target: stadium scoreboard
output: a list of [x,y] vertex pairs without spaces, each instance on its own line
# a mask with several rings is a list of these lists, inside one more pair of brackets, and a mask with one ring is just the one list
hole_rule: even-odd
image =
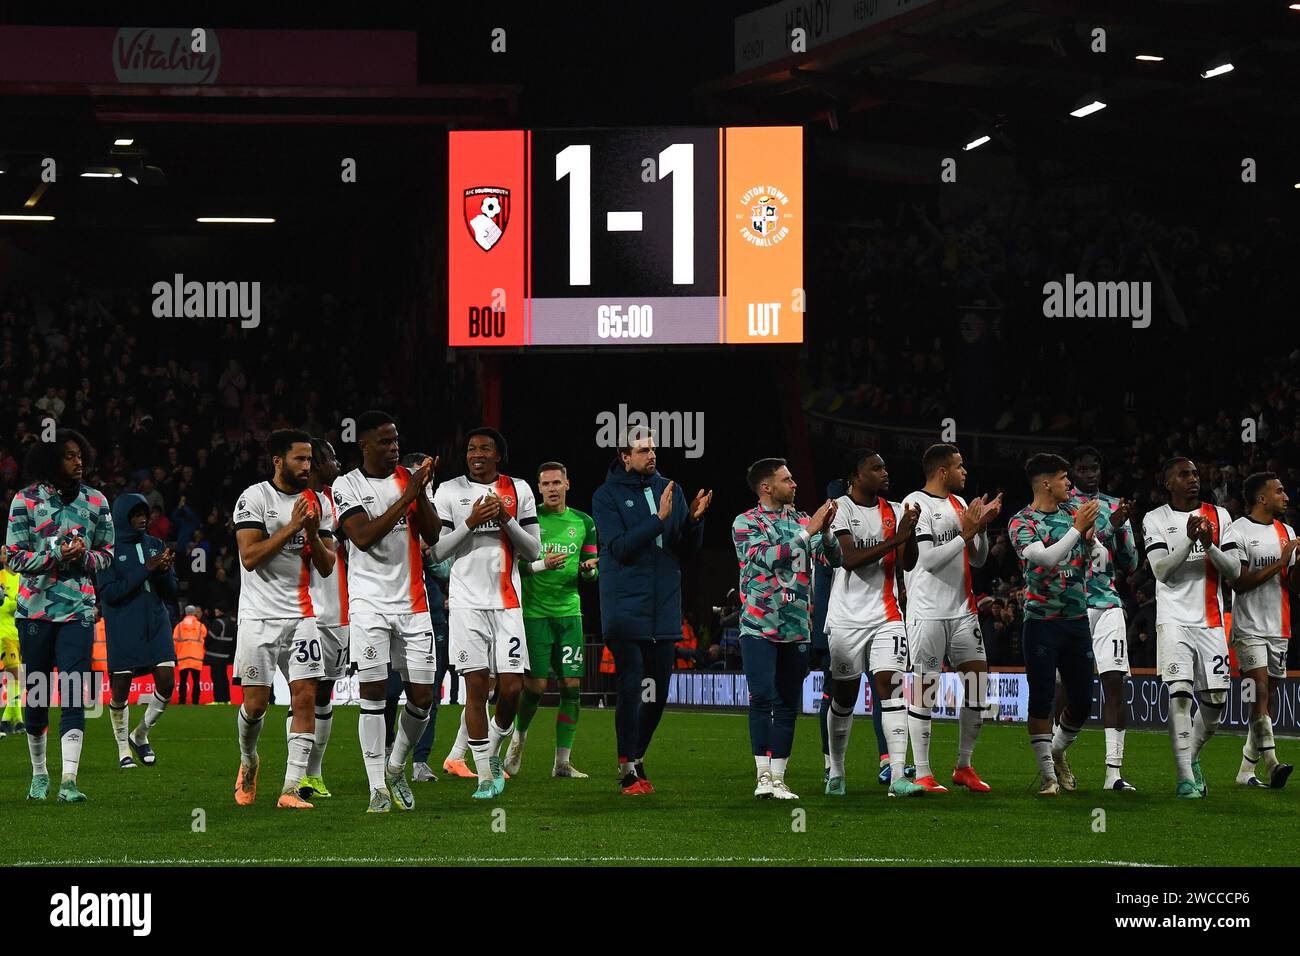
[[743,344],[803,342],[803,135],[800,127],[693,128],[454,131],[449,134],[449,345],[456,346]]

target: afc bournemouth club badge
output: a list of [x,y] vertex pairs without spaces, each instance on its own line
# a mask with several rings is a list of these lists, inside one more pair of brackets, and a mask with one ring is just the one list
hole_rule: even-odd
[[497,243],[507,227],[510,213],[510,189],[497,187],[474,187],[464,191],[464,219],[474,241],[485,251],[491,250]]

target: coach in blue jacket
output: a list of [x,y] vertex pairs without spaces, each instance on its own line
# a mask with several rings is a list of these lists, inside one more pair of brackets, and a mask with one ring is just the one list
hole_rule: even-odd
[[[150,511],[147,500],[137,493],[119,495],[111,507],[116,532],[112,565],[96,574],[96,589],[104,618],[108,669],[111,691],[110,716],[119,751],[119,766],[124,769],[137,766],[131,752],[145,765],[153,765],[157,759],[147,736],[166,708],[174,688],[175,649],[172,636],[173,622],[167,606],[178,596],[177,577],[172,565],[176,554],[161,540],[145,533]],[[153,673],[155,686],[140,724],[128,736],[128,702],[132,677]]]
[[674,647],[682,636],[680,563],[702,544],[704,515],[713,493],[700,490],[689,506],[681,489],[657,472],[653,435],[633,432],[624,437],[606,480],[593,495],[593,512],[600,548],[600,596],[603,637],[614,658],[617,684],[616,725],[621,787],[627,796],[654,793],[642,761],[663,712],[674,661]]

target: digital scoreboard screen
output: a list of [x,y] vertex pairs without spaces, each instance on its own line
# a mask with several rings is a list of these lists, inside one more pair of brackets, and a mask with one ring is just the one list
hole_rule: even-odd
[[804,334],[802,130],[798,127],[697,128],[456,131],[449,133],[449,345],[454,346],[537,346],[800,343]]

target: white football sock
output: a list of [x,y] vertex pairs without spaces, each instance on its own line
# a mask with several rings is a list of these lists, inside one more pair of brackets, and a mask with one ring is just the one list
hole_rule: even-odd
[[494,716],[489,715],[488,720],[488,737],[489,745],[492,754],[500,755],[502,742],[508,739],[513,730],[513,722],[503,729],[498,725]]
[[830,752],[830,777],[844,778],[845,773],[845,757],[853,721],[853,708],[841,711],[837,702],[832,701],[827,715],[828,731],[828,741]]
[[1203,699],[1198,701],[1199,705],[1193,721],[1192,753],[1194,760],[1198,758],[1203,747],[1216,732],[1227,706],[1208,703]]
[[321,776],[323,760],[332,730],[332,702],[325,705],[323,710],[318,706],[315,715],[315,726],[311,751],[308,762],[307,776]]
[[131,756],[128,740],[129,712],[129,705],[123,704],[120,708],[110,702],[109,707],[110,719],[119,754],[119,760]]
[[[1270,770],[1279,763],[1276,757],[1275,741],[1271,716],[1263,715],[1258,718],[1259,729],[1257,734],[1259,757],[1263,762],[1265,770]],[[1251,720],[1252,732],[1255,728],[1256,720]]]
[[490,740],[486,738],[478,740],[470,740],[469,745],[474,757],[476,773],[480,782],[493,780],[493,776],[490,765],[490,759],[495,753],[490,744]]
[[1057,721],[1054,730],[1052,748],[1054,753],[1063,754],[1076,740],[1082,728],[1071,728],[1061,721]]
[[[1248,722],[1248,732],[1243,748],[1243,758],[1253,764],[1258,761],[1260,754],[1259,750],[1261,733],[1261,728],[1259,722],[1261,718],[1253,715]],[[1243,768],[1247,765],[1243,763]]]
[[407,701],[398,717],[398,730],[394,740],[392,751],[388,758],[388,772],[391,777],[404,772],[407,757],[411,748],[421,737],[429,719],[430,710],[418,708]]
[[459,728],[453,746],[449,752],[446,761],[463,760],[467,751],[469,738],[466,726],[465,707],[462,707],[459,723]]
[[296,791],[306,773],[314,734],[298,732],[290,734],[287,744],[287,761],[284,787],[285,791],[292,789]]
[[916,775],[918,780],[932,775],[930,764],[931,709],[909,705],[908,710],[908,723],[909,735],[916,767]]
[[959,714],[959,745],[957,765],[958,769],[970,767],[975,746],[983,721],[983,708],[962,705]]
[[771,771],[774,779],[783,779],[784,777],[789,758],[779,758],[773,757],[771,760]]
[[1037,761],[1044,784],[1057,781],[1052,755],[1052,735],[1048,734],[1031,735],[1030,740],[1034,755]]
[[881,721],[887,744],[891,771],[891,780],[900,780],[904,778],[908,741],[908,724],[906,704],[903,700],[888,700],[881,703]]
[[1192,762],[1192,719],[1191,714],[1192,700],[1189,692],[1184,691],[1171,693],[1169,704],[1168,730],[1176,766],[1177,778],[1179,782],[1193,779]]
[[257,744],[265,717],[259,717],[255,720],[249,719],[242,704],[238,709],[237,716],[241,762],[250,766],[256,766],[258,762]]
[[362,699],[358,730],[369,789],[373,790],[386,790],[385,767],[385,736],[384,701],[373,701]]
[[759,777],[765,772],[771,773],[772,763],[770,756],[764,755],[754,755],[756,769],[756,773]]
[[1124,754],[1125,730],[1107,727],[1104,731],[1105,735],[1105,749],[1106,779],[1108,783],[1113,781],[1113,778],[1120,776]]
[[62,780],[75,780],[78,772],[84,734],[82,729],[71,729],[61,735]]
[[28,733],[29,754],[33,770],[33,775],[48,774],[46,758],[48,728],[40,733],[35,735]]
[[155,691],[150,698],[140,724],[135,730],[132,736],[137,744],[147,743],[149,733],[159,720],[169,703],[169,698],[163,698]]
[[[556,766],[565,766],[569,764],[571,759],[571,748],[565,747],[557,747],[555,761]],[[523,732],[520,730],[520,739],[523,740]]]

